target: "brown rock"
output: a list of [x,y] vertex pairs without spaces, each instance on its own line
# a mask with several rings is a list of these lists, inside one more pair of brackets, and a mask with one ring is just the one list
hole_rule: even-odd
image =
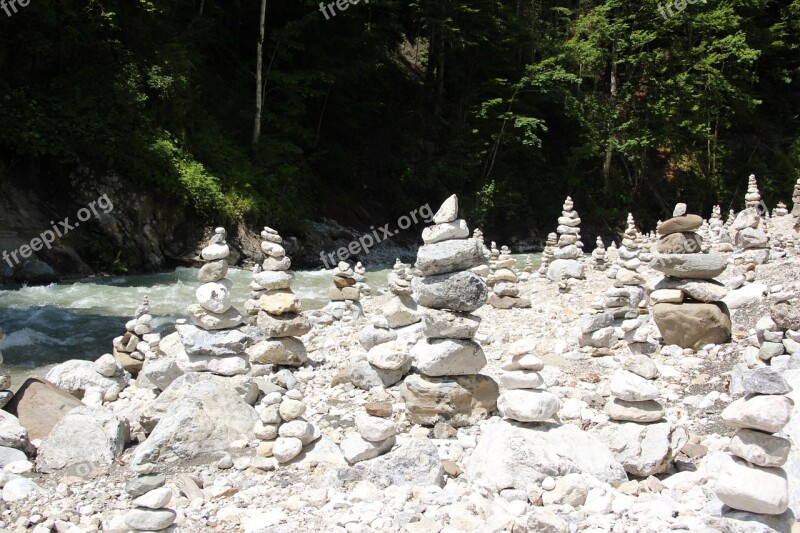
[[268,290],[258,299],[258,307],[262,310],[271,315],[281,315],[289,313],[298,313],[302,311],[300,299],[289,289]]
[[354,278],[348,277],[334,276],[333,279],[334,284],[337,288],[341,289],[352,286],[356,284],[356,280]]
[[407,377],[399,389],[405,402],[412,422],[421,425],[432,426],[441,421],[445,421],[456,427],[461,427],[475,423],[479,419],[487,417],[495,409],[499,392],[497,383],[490,377],[483,375],[472,375],[448,377],[429,377],[416,374]]
[[30,439],[43,439],[47,437],[55,425],[73,408],[84,405],[81,401],[66,391],[41,378],[28,378],[22,385],[11,401],[4,409],[19,419],[21,425],[26,428]]
[[721,344],[730,341],[732,325],[729,312],[724,303],[686,303],[680,304],[660,303],[653,306],[654,319],[666,344],[674,344],[684,348],[698,349],[707,344]]
[[391,402],[367,402],[365,405],[366,412],[370,415],[384,418],[388,418],[392,416],[393,408]]
[[661,235],[667,235],[675,233],[690,232],[702,227],[703,219],[699,215],[691,214],[687,215],[671,218],[663,222],[657,229],[658,233]]
[[448,460],[443,460],[442,465],[444,472],[447,476],[454,478],[458,477],[464,472],[454,461]]
[[698,234],[689,232],[678,232],[660,237],[657,244],[657,249],[658,253],[673,254],[700,253],[702,250],[702,239]]
[[136,359],[130,356],[130,354],[117,350],[116,345],[113,348],[113,355],[123,368],[134,376],[138,374],[142,369],[144,361]]

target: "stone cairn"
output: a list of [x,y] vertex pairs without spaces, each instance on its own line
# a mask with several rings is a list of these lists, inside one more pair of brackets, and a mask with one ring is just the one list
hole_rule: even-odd
[[547,273],[548,278],[556,282],[561,280],[562,274],[568,278],[584,279],[585,275],[584,263],[580,260],[583,256],[583,244],[580,239],[580,224],[581,220],[574,206],[572,199],[568,195],[562,207],[562,215],[558,220],[558,225],[557,229],[558,235],[557,247],[553,252],[554,260],[548,268]]
[[677,345],[683,348],[699,349],[706,344],[721,344],[730,340],[731,332],[730,312],[722,301],[727,292],[723,285],[713,280],[727,268],[727,261],[723,256],[713,253],[701,253],[700,237],[695,232],[702,224],[702,217],[692,214],[686,214],[685,204],[677,204],[673,217],[663,222],[658,228],[659,235],[658,254],[650,264],[652,268],[666,275],[652,286],[650,295],[655,323],[667,345]]
[[204,283],[196,291],[197,303],[189,305],[186,310],[190,320],[195,326],[207,330],[229,329],[238,326],[244,322],[244,318],[231,303],[230,291],[233,285],[231,281],[225,277],[228,271],[228,264],[226,259],[231,252],[226,242],[226,230],[219,226],[215,231],[207,246],[202,249],[201,258],[208,262],[201,267],[198,273],[198,280]]
[[332,276],[332,280],[335,286],[330,288],[329,295],[331,302],[326,306],[325,311],[337,320],[355,320],[363,316],[363,309],[360,303],[361,293],[357,286],[356,274],[347,262],[342,261],[333,269]]
[[[496,382],[489,377],[477,373],[486,365],[486,358],[480,345],[473,340],[481,319],[472,313],[486,302],[489,290],[482,277],[468,270],[483,261],[482,246],[473,238],[456,238],[449,235],[447,239],[420,246],[415,267],[421,275],[412,279],[412,293],[423,321],[423,338],[415,344],[411,352],[417,372],[406,377],[399,389],[412,423],[432,426],[442,421],[454,427],[468,425],[488,415],[496,408],[498,389]],[[444,202],[433,218],[434,225],[428,234],[435,232],[449,234],[450,228],[459,225],[457,197],[453,195]]]
[[527,280],[536,270],[533,264],[531,256],[527,254],[525,264],[523,268],[523,272],[527,275],[523,281]]
[[[782,515],[788,508],[789,490],[786,472],[781,468],[787,461],[791,447],[791,441],[773,434],[782,430],[789,420],[794,403],[786,396],[792,389],[776,369],[764,367],[758,369],[742,371],[735,392],[744,392],[744,396],[732,402],[720,413],[724,424],[737,430],[729,444],[730,458],[720,466],[715,489],[716,496],[731,509],[745,512],[772,515]],[[723,517],[732,512],[723,510]]]
[[354,276],[356,280],[356,286],[359,290],[362,298],[365,297],[371,296],[372,292],[371,287],[367,284],[365,275],[366,273],[366,269],[361,262],[357,262],[354,268]]
[[542,256],[542,261],[538,272],[541,277],[546,277],[548,270],[554,259],[554,252],[557,244],[558,238],[557,234],[554,231],[548,234]]
[[619,255],[619,251],[616,242],[612,240],[611,244],[608,247],[606,251],[607,253],[607,257],[609,265],[613,265],[618,261]]
[[132,504],[136,507],[127,512],[124,517],[125,525],[134,530],[157,531],[165,530],[174,524],[177,518],[176,511],[167,507],[173,498],[173,490],[164,486],[166,480],[165,476],[157,474],[145,476],[129,481],[125,487],[127,494],[133,499]]
[[137,308],[132,319],[125,323],[125,333],[121,336],[114,338],[112,351],[113,357],[123,369],[135,375],[140,372],[146,359],[151,359],[155,357],[161,338],[160,334],[152,333],[152,317],[149,313],[150,309],[149,297],[144,296],[142,302]]
[[593,267],[597,271],[605,271],[608,267],[608,259],[606,249],[602,239],[599,235],[596,241],[596,246],[592,253]]
[[476,228],[473,233],[473,237],[479,244],[482,250],[484,258],[482,263],[470,269],[473,272],[486,279],[488,279],[492,271],[489,262],[491,255],[491,251],[485,247],[483,234],[480,229]]
[[345,459],[351,464],[375,458],[389,452],[396,442],[397,427],[392,418],[391,404],[389,402],[388,409],[373,409],[368,406],[366,412],[358,414],[355,418],[355,425],[357,432],[345,438],[340,445]]
[[746,208],[736,215],[731,229],[735,232],[734,244],[743,251],[745,263],[753,261],[757,264],[764,264],[769,259],[769,239],[766,233],[766,222],[763,217],[764,213],[760,212],[762,202],[755,175],[749,175],[748,188],[745,197]]
[[662,419],[664,412],[663,406],[657,401],[660,396],[659,388],[652,381],[658,378],[659,372],[656,365],[650,358],[643,354],[638,354],[624,359],[622,368],[614,372],[610,380],[610,389],[611,397],[605,406],[605,411],[611,420],[622,422],[630,422],[642,424],[656,422]]
[[788,216],[789,212],[786,204],[781,201],[779,201],[776,206],[772,213],[772,217],[777,217]]
[[530,307],[531,303],[529,298],[521,297],[518,285],[519,277],[515,268],[516,263],[512,256],[507,246],[503,246],[499,254],[495,263],[495,268],[488,281],[488,285],[491,289],[487,303],[493,307],[499,309],[524,308]]
[[301,302],[291,289],[296,274],[289,270],[292,261],[285,253],[280,235],[273,229],[265,227],[261,233],[261,249],[268,255],[261,266],[261,270],[254,272],[251,288],[250,299],[244,304],[249,316],[255,316],[255,325],[263,337],[248,349],[251,365],[265,365],[300,366],[307,361],[307,353],[305,345],[298,337],[307,334],[312,328],[311,322],[302,312]]
[[616,268],[609,271],[608,276],[610,278],[615,279],[614,287],[635,286],[644,284],[644,279],[638,272],[642,264],[639,258],[641,237],[634,220],[633,215],[629,212],[626,222],[627,226],[624,232],[621,245],[618,251],[618,257],[616,263]]
[[497,247],[497,243],[493,241],[491,242],[490,251],[489,263],[490,271],[490,277],[494,272],[497,268],[497,263],[500,255],[500,251]]
[[535,354],[536,349],[533,339],[522,339],[511,344],[508,348],[511,360],[502,365],[502,371],[498,377],[499,384],[505,389],[500,395],[497,401],[497,408],[503,417],[520,422],[544,422],[552,419],[559,410],[559,399],[553,394],[545,389],[543,378],[539,372],[544,368],[544,363]]
[[[800,317],[794,310],[798,302],[789,302],[793,296],[792,292],[784,295],[788,300],[782,300],[774,303],[770,309],[770,315],[763,317],[755,324],[755,335],[747,339],[750,345],[745,349],[744,354],[745,363],[751,367],[767,364],[780,369],[787,369],[792,354],[800,352]],[[777,292],[773,293],[772,297],[778,296]]]
[[262,441],[257,450],[257,455],[261,457],[273,457],[278,463],[283,464],[287,463],[299,455],[304,447],[319,439],[321,434],[318,428],[303,418],[307,407],[299,390],[292,389],[285,392],[279,391],[273,391],[266,394],[255,408],[260,420],[255,425],[254,435]]
[[359,331],[359,342],[367,352],[366,359],[355,362],[350,368],[350,380],[356,387],[367,390],[377,387],[388,387],[400,381],[411,370],[411,360],[408,343],[417,338],[414,329],[409,327],[420,322],[416,303],[411,296],[411,281],[413,277],[410,266],[397,260],[388,276],[389,290],[394,296],[382,310],[382,314],[372,317],[372,323]]
[[800,217],[800,179],[799,177],[794,187],[792,198],[793,207],[792,208],[792,215],[796,217]]

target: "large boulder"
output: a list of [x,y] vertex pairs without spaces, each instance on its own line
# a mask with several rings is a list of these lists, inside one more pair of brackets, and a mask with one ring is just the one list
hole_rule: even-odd
[[724,256],[717,254],[711,254],[695,253],[693,254],[657,254],[650,263],[650,267],[658,271],[673,277],[695,279],[711,279],[716,277],[722,273],[727,267],[727,261]]
[[483,418],[496,409],[499,392],[497,383],[490,377],[482,375],[443,377],[429,377],[415,374],[407,376],[400,388],[400,392],[406,404],[411,422],[423,425],[432,426],[441,421],[445,421],[456,427],[470,425]]
[[729,341],[731,337],[732,325],[729,312],[724,303],[685,303],[681,304],[659,303],[653,306],[653,314],[655,322],[667,346],[672,344],[687,348],[698,349],[707,344],[721,344]]
[[616,486],[627,479],[624,469],[605,445],[590,434],[573,425],[542,424],[534,426],[506,421],[501,421],[483,427],[483,432],[470,459],[467,472],[470,481],[493,492],[509,488],[524,490],[531,484],[538,484],[547,477],[560,477],[572,473],[590,474],[599,480]]
[[106,377],[96,371],[92,361],[78,360],[69,360],[54,367],[47,373],[46,380],[58,387],[67,391],[79,399],[83,398],[87,387],[98,387],[103,390],[105,401],[112,401],[116,399],[119,393],[130,383],[131,375],[127,372],[122,372],[119,376]]
[[484,353],[480,345],[472,340],[462,339],[434,339],[426,338],[418,342],[410,352],[414,360],[414,364],[421,373],[427,376],[440,376],[473,375],[478,373],[487,363]]
[[481,307],[486,301],[488,294],[488,288],[484,279],[473,272],[457,272],[454,273],[424,277],[414,277],[412,281],[412,290],[414,299],[419,305],[435,309],[445,309],[469,313]]
[[238,355],[243,353],[253,340],[253,339],[238,329],[213,331],[208,331],[193,325],[184,324],[175,326],[186,354],[190,356],[206,356],[221,357]]
[[552,281],[558,282],[563,277],[569,278],[584,279],[585,275],[585,266],[584,262],[574,259],[555,259],[549,266],[546,275]]
[[255,437],[253,430],[259,415],[245,400],[237,389],[235,380],[205,373],[190,373],[178,378],[155,400],[143,409],[139,423],[149,434],[147,440],[136,449],[131,460],[132,464],[142,464],[170,458],[191,459],[202,455],[227,449],[231,442],[244,439],[251,442]]
[[39,448],[36,464],[39,471],[47,473],[87,464],[93,467],[111,465],[116,457],[121,455],[129,438],[129,429],[128,422],[103,408],[83,406],[72,409],[58,422]]
[[442,241],[432,244],[425,244],[418,249],[416,267],[423,276],[431,276],[467,270],[483,262],[482,245],[473,238]]
[[84,404],[74,396],[44,379],[36,378],[28,378],[22,385],[5,409],[17,417],[21,425],[27,429],[29,438],[34,440],[46,438],[57,423],[71,410]]

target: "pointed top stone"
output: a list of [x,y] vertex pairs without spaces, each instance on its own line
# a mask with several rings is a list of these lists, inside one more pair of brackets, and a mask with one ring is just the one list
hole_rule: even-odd
[[683,216],[686,214],[687,210],[687,205],[684,203],[677,203],[674,209],[673,213],[673,217]]
[[454,194],[447,198],[444,202],[434,216],[433,221],[436,224],[448,223],[456,220],[458,216],[458,201],[457,196]]

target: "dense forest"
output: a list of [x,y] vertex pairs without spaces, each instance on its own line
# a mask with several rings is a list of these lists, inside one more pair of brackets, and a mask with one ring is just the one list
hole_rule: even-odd
[[458,192],[471,222],[502,238],[552,232],[564,196],[571,193],[584,219],[599,230],[618,230],[629,210],[649,229],[678,199],[689,199],[691,209],[708,215],[713,204],[741,209],[747,174],[755,173],[767,202],[789,201],[793,182],[800,177],[800,0],[503,0],[367,0],[322,4],[309,0],[160,1],[118,0],[5,0],[0,17],[0,172],[30,172],[32,185],[46,180],[54,192],[65,186],[56,179],[81,166],[118,173],[128,182],[170,197],[209,220],[238,219],[293,230],[314,217],[327,216],[356,227]]

